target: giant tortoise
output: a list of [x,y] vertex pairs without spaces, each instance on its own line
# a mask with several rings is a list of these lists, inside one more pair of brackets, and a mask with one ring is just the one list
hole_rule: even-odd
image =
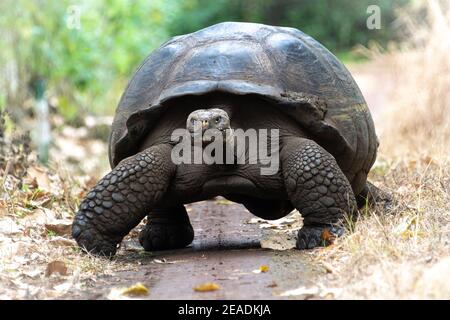
[[[102,255],[113,256],[123,238],[147,216],[148,220],[138,239],[146,251],[183,248],[192,242],[194,233],[184,205],[220,196],[243,205],[253,214],[264,219],[278,219],[297,209],[303,217],[304,225],[298,232],[297,248],[308,249],[327,243],[323,234],[340,236],[343,232],[346,219],[354,217],[358,207],[366,198],[371,185],[367,181],[367,175],[376,158],[378,143],[373,122],[366,103],[352,76],[333,54],[311,37],[297,29],[250,23],[225,22],[188,34],[172,38],[150,54],[134,74],[117,107],[109,142],[109,157],[112,171],[102,178],[81,203],[73,223],[72,235],[84,250]],[[232,161],[200,162],[174,161],[173,152],[182,139],[174,139],[174,131],[184,128],[193,141],[200,135],[200,143],[194,151],[206,149],[211,143],[231,144],[238,129],[242,132],[269,130],[271,143],[277,139],[279,144],[271,144],[267,156],[277,155],[278,169],[270,174],[261,174],[268,161],[256,159],[250,142],[242,148],[239,155],[233,146],[226,153]],[[208,129],[225,136],[221,143],[219,135],[205,135]]]

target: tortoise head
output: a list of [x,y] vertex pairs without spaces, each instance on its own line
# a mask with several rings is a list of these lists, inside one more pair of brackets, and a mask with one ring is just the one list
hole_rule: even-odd
[[230,118],[229,114],[225,110],[218,108],[212,108],[210,109],[199,109],[194,111],[190,113],[187,119],[186,125],[186,129],[195,137],[201,134],[203,143],[208,143],[212,142],[212,136],[217,133],[221,133],[224,138],[228,130],[231,130]]

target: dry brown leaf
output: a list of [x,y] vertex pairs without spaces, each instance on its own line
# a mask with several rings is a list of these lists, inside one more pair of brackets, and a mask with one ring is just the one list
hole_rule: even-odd
[[220,286],[217,284],[212,282],[209,282],[201,284],[193,288],[195,290],[193,291],[202,292],[206,292],[215,291],[220,289]]
[[331,233],[328,229],[324,229],[326,230],[323,230],[321,236],[322,240],[323,240],[330,244],[333,244],[336,239],[336,236]]
[[135,297],[136,296],[146,296],[149,294],[149,290],[146,286],[141,283],[136,283],[136,284],[131,286],[127,288],[122,291],[122,295]]
[[32,184],[36,183],[39,188],[50,192],[51,190],[51,182],[47,173],[43,168],[36,166],[32,166],[28,169],[27,173],[29,178],[34,182]]
[[64,276],[67,275],[68,271],[68,269],[66,265],[63,261],[53,261],[48,264],[46,269],[45,276],[48,277],[55,273],[59,273],[59,274]]
[[59,221],[61,220],[45,224],[45,228],[47,231],[51,231],[54,232],[59,235],[71,235],[71,232],[72,222],[66,221]]

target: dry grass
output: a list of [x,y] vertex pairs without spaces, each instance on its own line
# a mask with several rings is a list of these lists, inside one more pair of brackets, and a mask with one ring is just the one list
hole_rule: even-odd
[[392,191],[397,203],[388,210],[378,207],[366,211],[356,225],[353,233],[331,248],[323,250],[317,259],[331,263],[339,272],[330,275],[327,284],[342,288],[341,298],[386,298],[390,299],[419,298],[450,299],[450,198],[450,91],[450,61],[447,56],[450,49],[450,9],[439,6],[438,1],[431,1],[411,10],[426,10],[426,20],[414,20],[409,13],[403,16],[410,35],[409,41],[404,44],[403,51],[394,51],[375,57],[386,63],[391,70],[395,85],[389,107],[376,125],[381,141],[378,159],[370,177],[379,187]]

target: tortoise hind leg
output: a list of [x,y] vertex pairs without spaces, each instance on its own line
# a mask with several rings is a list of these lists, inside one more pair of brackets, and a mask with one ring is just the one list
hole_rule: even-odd
[[367,205],[372,206],[380,202],[385,207],[389,206],[393,201],[393,197],[387,192],[377,187],[368,181],[367,180],[365,188],[356,196],[357,205],[359,209],[360,209]]
[[180,205],[167,208],[154,208],[147,218],[148,220],[144,229],[140,232],[139,241],[146,251],[168,250],[182,248],[187,246],[193,241],[194,235],[194,231],[191,224],[186,210],[184,206],[180,204]]

